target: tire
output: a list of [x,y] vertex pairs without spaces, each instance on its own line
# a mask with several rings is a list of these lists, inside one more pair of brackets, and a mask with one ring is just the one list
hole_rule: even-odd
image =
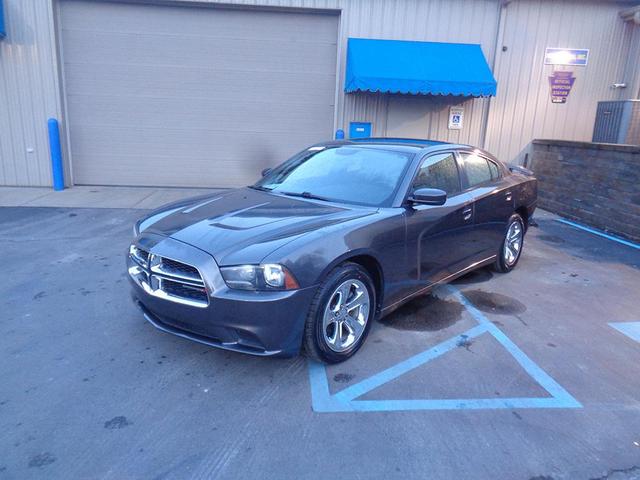
[[[346,262],[333,269],[321,284],[311,304],[305,325],[303,340],[303,350],[308,357],[324,363],[337,363],[345,361],[356,353],[365,341],[376,313],[376,294],[373,282],[367,271],[358,264]],[[345,291],[347,302],[344,302]],[[360,302],[361,306],[353,306]]]
[[[507,273],[514,269],[520,259],[524,243],[525,228],[523,218],[518,214],[513,214],[509,219],[505,233],[498,255],[497,259],[493,266],[494,270],[500,273]],[[516,240],[509,241],[509,237]]]
[[[496,272],[503,273],[508,273],[515,268],[522,254],[522,250],[524,246],[524,235],[526,230],[522,218],[519,214],[514,213],[509,219],[500,248],[496,262],[493,264],[493,268]],[[513,239],[510,242],[509,238]],[[510,245],[508,249],[507,245]]]

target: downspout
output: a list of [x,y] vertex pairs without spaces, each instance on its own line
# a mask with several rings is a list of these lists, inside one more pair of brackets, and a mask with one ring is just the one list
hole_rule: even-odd
[[[498,3],[499,6],[495,40],[494,45],[492,62],[491,63],[491,70],[495,79],[496,75],[497,56],[501,50],[500,45],[503,43],[504,31],[506,20],[506,7],[513,0],[499,0]],[[481,147],[486,149],[486,145],[488,130],[488,125],[490,110],[492,102],[492,97],[488,97],[484,111],[481,140]]]
[[630,51],[625,70],[625,80],[631,87],[632,98],[640,99],[640,5],[621,11],[619,14],[623,21],[628,22],[631,29],[631,40]]

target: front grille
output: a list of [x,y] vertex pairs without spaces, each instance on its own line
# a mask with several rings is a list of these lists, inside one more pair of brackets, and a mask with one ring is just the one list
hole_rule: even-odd
[[207,302],[207,295],[205,287],[198,287],[166,279],[162,279],[162,288],[168,295],[183,298],[185,298],[196,301]]
[[205,284],[197,268],[191,265],[172,259],[153,254],[132,244],[128,253],[136,265],[129,268],[129,274],[148,294],[174,302],[203,308],[208,306],[208,297]]
[[196,280],[200,280],[200,275],[197,269],[190,265],[186,264],[170,259],[166,258],[162,258],[160,265],[162,271],[168,275],[181,276]]

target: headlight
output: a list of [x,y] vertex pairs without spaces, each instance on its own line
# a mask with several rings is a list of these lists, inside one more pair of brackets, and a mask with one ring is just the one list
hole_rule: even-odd
[[260,265],[245,265],[226,267],[221,267],[220,271],[228,287],[233,289],[254,290],[290,290],[299,288],[299,285],[291,273],[283,266],[276,264],[264,264]]

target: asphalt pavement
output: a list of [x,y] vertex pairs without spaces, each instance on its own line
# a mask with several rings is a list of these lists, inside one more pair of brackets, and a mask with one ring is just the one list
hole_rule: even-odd
[[506,276],[482,269],[407,305],[375,325],[365,346],[352,360],[330,367],[308,363],[305,358],[281,359],[259,358],[216,350],[159,332],[146,322],[130,300],[124,258],[132,233],[132,222],[145,212],[129,209],[0,207],[0,447],[0,479],[214,479],[258,478],[281,479],[373,478],[460,479],[640,479],[640,250],[558,222],[555,216],[541,214],[526,238],[523,257],[516,270]]

